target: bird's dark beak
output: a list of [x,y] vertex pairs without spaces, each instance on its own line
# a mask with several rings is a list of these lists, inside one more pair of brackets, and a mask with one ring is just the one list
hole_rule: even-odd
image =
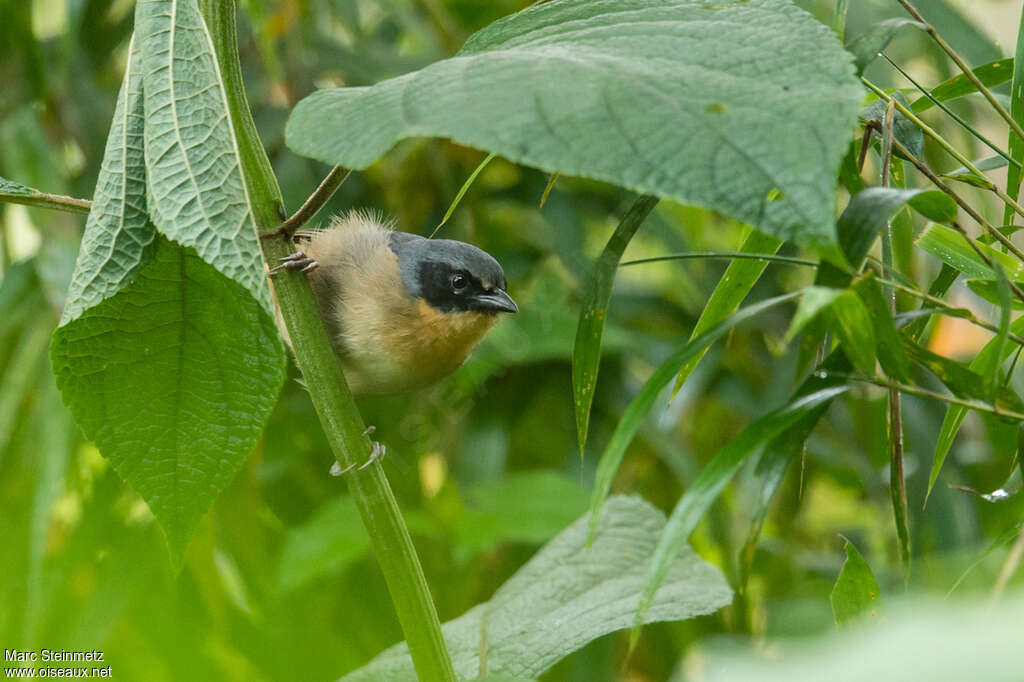
[[477,310],[491,312],[499,312],[518,313],[518,307],[508,294],[501,289],[494,289],[494,290],[476,295],[472,299],[473,307]]

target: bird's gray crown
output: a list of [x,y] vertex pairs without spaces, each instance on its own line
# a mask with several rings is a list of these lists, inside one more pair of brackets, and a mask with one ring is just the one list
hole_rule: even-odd
[[[474,310],[472,294],[479,294],[506,289],[506,280],[502,267],[492,256],[475,246],[455,240],[429,239],[408,233],[396,231],[390,234],[390,246],[398,258],[401,278],[407,292],[413,298],[423,298],[440,310]],[[453,291],[452,278],[460,275],[468,279],[465,291]]]

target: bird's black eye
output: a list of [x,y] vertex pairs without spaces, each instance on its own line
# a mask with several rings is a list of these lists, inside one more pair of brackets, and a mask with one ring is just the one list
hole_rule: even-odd
[[456,273],[450,277],[450,283],[453,291],[458,292],[465,290],[469,283],[467,278],[463,274]]

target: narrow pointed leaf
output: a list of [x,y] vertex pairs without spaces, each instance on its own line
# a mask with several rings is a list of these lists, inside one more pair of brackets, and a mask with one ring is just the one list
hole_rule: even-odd
[[[1020,125],[1024,125],[1024,7],[1022,7],[1018,31],[1011,89],[1010,114],[1014,121]],[[1006,194],[1015,199],[1019,198],[1022,177],[1024,173],[1020,165],[1014,165],[1008,169],[1006,185]],[[1011,131],[1008,142],[1010,156],[1019,163],[1024,162],[1024,141]],[[1015,216],[1013,207],[1008,204],[1004,207],[1003,222],[1009,224],[1014,222]]]
[[855,292],[849,289],[842,292],[828,307],[836,323],[832,328],[839,339],[844,352],[854,366],[867,376],[875,375],[876,355],[876,339],[871,318],[865,305]]
[[[917,246],[969,277],[994,280],[996,275],[959,232],[945,226],[936,224],[928,226],[916,240]],[[999,264],[1009,279],[1016,281],[1024,279],[1024,264],[1012,257],[986,244],[978,243],[979,248],[989,260]]]
[[[735,259],[728,266],[705,306],[690,336],[691,340],[695,338],[736,311],[758,280],[768,265],[767,261]],[[742,253],[776,253],[783,242],[776,238],[756,230],[750,230],[739,249]],[[673,397],[678,393],[706,353],[706,349],[689,360],[678,373],[673,389]]]
[[582,459],[587,437],[589,419],[598,373],[604,325],[614,279],[622,254],[639,227],[658,201],[655,197],[641,196],[633,204],[624,216],[606,245],[593,269],[585,290],[585,299],[581,310],[575,339],[572,362],[572,383],[579,452]]
[[596,532],[601,514],[601,508],[608,496],[612,483],[627,449],[660,393],[674,377],[685,363],[741,323],[775,306],[794,299],[800,292],[775,297],[743,308],[691,341],[671,355],[650,377],[626,409],[600,459],[595,477],[595,488],[591,504],[591,533]]
[[[1011,80],[1014,72],[1014,58],[1004,58],[982,65],[972,70],[975,76],[987,87],[991,88]],[[960,74],[942,83],[931,90],[932,97],[943,102],[974,93],[977,89],[973,82],[964,74]],[[920,113],[936,105],[928,97],[922,97],[914,101],[911,108],[916,113]]]
[[654,597],[673,563],[686,545],[691,534],[706,511],[732,478],[746,459],[800,420],[813,412],[821,405],[848,391],[850,386],[841,385],[827,388],[799,398],[787,405],[755,421],[718,452],[689,487],[675,507],[661,536],[645,579],[641,602],[634,620],[633,638],[634,642],[639,628],[646,620],[647,611],[653,603]]
[[543,170],[605,180],[641,192],[716,209],[784,239],[816,244],[833,244],[832,194],[837,170],[862,95],[849,54],[840,48],[833,32],[785,0],[751,0],[710,6],[702,0],[558,0],[537,4],[494,23],[471,37],[457,56],[370,87],[321,90],[301,101],[291,113],[286,130],[288,146],[303,155],[352,168],[366,168],[403,138],[438,135]]
[[854,289],[866,307],[870,322],[873,327],[878,360],[887,375],[901,381],[911,381],[911,364],[903,347],[901,338],[890,312],[889,307],[879,284],[872,274],[859,279],[854,285]]
[[[933,489],[945,460],[962,423],[969,410],[965,407],[953,405],[948,408],[940,428],[929,476],[928,488],[925,499],[926,503]],[[991,372],[993,368],[1001,366],[1016,346],[998,344],[995,337],[983,347],[969,364],[970,369],[980,374]],[[1016,335],[1024,335],[1024,316],[1010,323],[1009,331]]]

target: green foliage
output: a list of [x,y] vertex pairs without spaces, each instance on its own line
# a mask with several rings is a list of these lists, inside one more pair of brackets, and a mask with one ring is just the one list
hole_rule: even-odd
[[[547,545],[497,590],[492,598],[442,626],[459,677],[470,678],[481,668],[480,656],[485,654],[487,671],[527,677],[539,675],[561,658],[599,636],[631,625],[638,602],[638,596],[656,544],[665,526],[664,515],[639,498],[618,496],[609,499],[591,543],[588,519],[582,517]],[[685,619],[715,611],[729,602],[732,594],[720,572],[688,551],[670,560],[656,606],[646,613],[644,622]],[[346,682],[387,679],[396,682],[416,680],[405,644],[386,650],[365,667],[342,678]]]
[[881,603],[881,590],[872,570],[858,550],[850,541],[846,540],[843,545],[846,557],[841,571],[832,590],[830,599],[836,624],[840,626],[847,626],[862,617],[876,617]]
[[[440,136],[545,170],[604,180],[641,192],[707,206],[755,224],[764,231],[802,243],[827,244],[833,240],[831,208],[832,178],[846,147],[845,134],[860,98],[847,54],[840,49],[830,31],[788,3],[777,0],[710,5],[699,0],[654,1],[650,0],[568,0],[542,4],[499,21],[472,36],[456,57],[372,87],[318,91],[298,104],[288,121],[288,143],[297,153],[345,167],[366,168],[402,138],[425,135]],[[722,52],[722,44],[743,45],[741,52]],[[346,130],[344,135],[324,137],[323,130]],[[776,45],[776,37],[786,35],[785,45]]]

